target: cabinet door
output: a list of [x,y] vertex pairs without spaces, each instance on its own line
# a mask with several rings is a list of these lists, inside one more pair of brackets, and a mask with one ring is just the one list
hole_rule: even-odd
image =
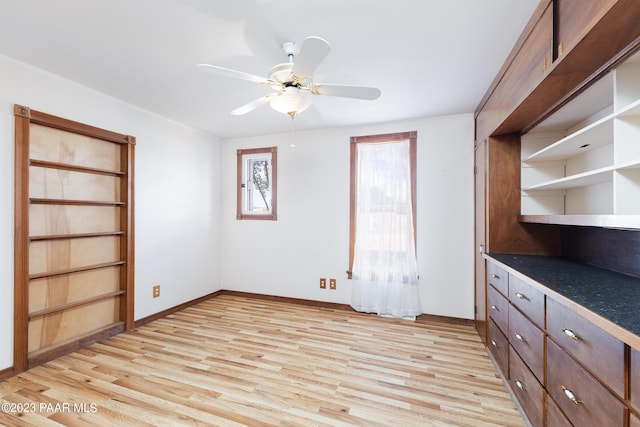
[[489,285],[491,285],[505,296],[508,296],[508,273],[503,269],[499,267],[495,264],[491,262],[487,262],[487,278]]
[[508,315],[509,303],[507,299],[492,286],[488,286],[488,316],[493,320],[503,333],[508,334]]
[[497,127],[516,109],[544,78],[552,60],[553,12],[552,7],[548,6],[515,56],[491,97],[487,102],[478,116],[478,131],[482,134],[491,134],[493,129]]
[[531,322],[512,305],[509,309],[509,341],[510,343],[541,383],[543,383],[544,373],[544,333]]
[[558,46],[556,46],[557,52],[557,56],[561,59],[563,55],[570,51],[591,29],[596,22],[615,4],[617,0],[556,0],[556,35]]
[[509,298],[512,304],[519,308],[521,312],[531,319],[539,328],[544,329],[545,311],[545,297],[544,293],[534,288],[524,281],[511,274],[509,278]]
[[592,373],[605,383],[622,398],[624,397],[625,371],[624,362],[624,344],[583,317],[552,299],[547,297],[547,334]]
[[631,352],[631,363],[630,370],[631,374],[630,385],[631,403],[633,407],[636,411],[640,411],[640,351],[632,347]]
[[508,376],[508,368],[509,346],[508,340],[502,333],[492,320],[488,320],[488,336],[489,338],[488,347],[500,372],[506,377]]
[[546,380],[547,390],[549,394],[569,419],[574,426],[624,426],[626,407],[598,381],[564,351],[551,340],[547,338],[547,363]]
[[518,401],[522,407],[532,425],[537,426],[543,425],[543,405],[545,393],[544,390],[534,375],[530,371],[511,346],[510,348],[509,379],[509,383]]
[[557,405],[551,397],[547,395],[546,402],[546,425],[549,427],[572,427],[572,425],[564,415]]

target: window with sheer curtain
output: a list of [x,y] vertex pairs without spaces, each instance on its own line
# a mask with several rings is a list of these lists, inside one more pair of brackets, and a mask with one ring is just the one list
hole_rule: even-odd
[[415,243],[416,155],[417,132],[407,132],[351,138],[351,191],[350,276],[353,281],[351,305],[357,311],[372,312],[385,316],[413,318],[421,313],[418,294],[418,278]]

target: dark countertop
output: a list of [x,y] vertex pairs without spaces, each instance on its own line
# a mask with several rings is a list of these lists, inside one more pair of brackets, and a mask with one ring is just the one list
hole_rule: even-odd
[[640,336],[640,278],[619,273],[563,258],[538,255],[524,255],[489,253],[488,257],[495,259],[592,311],[635,334]]

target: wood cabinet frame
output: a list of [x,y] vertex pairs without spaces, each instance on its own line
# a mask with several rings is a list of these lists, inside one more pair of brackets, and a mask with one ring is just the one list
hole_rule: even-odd
[[[106,130],[36,111],[20,105],[14,105],[15,125],[14,266],[14,350],[13,373],[18,373],[49,359],[117,333],[133,328],[134,324],[134,171],[135,137]],[[33,313],[29,313],[29,281],[34,278],[29,272],[29,246],[32,241],[100,237],[106,234],[119,238],[119,260],[110,264],[119,268],[119,282],[120,290]],[[30,357],[28,345],[29,321],[34,315],[42,316],[100,300],[119,296],[118,321],[114,324],[74,340],[64,341],[46,354]],[[117,144],[120,148],[120,171],[112,171],[60,163],[37,161],[30,159],[30,127],[32,123]],[[120,209],[119,218],[119,230],[112,233],[86,233],[82,235],[31,236],[29,232],[29,208],[32,203],[84,206],[116,206]],[[103,202],[76,200],[54,200],[30,198],[29,185],[29,166],[36,166],[101,175],[111,175],[121,178],[117,202]],[[69,269],[64,271],[56,271],[55,274],[71,274],[82,269]],[[84,269],[101,268],[107,265],[92,265]]]

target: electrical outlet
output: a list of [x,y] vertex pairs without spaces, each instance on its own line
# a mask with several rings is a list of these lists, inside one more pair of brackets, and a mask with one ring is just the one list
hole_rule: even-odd
[[160,296],[160,285],[154,285],[153,288],[153,298],[156,298]]
[[326,289],[326,278],[320,278],[320,288],[322,289]]
[[331,278],[329,282],[329,286],[331,290],[335,290],[336,288],[336,279]]

